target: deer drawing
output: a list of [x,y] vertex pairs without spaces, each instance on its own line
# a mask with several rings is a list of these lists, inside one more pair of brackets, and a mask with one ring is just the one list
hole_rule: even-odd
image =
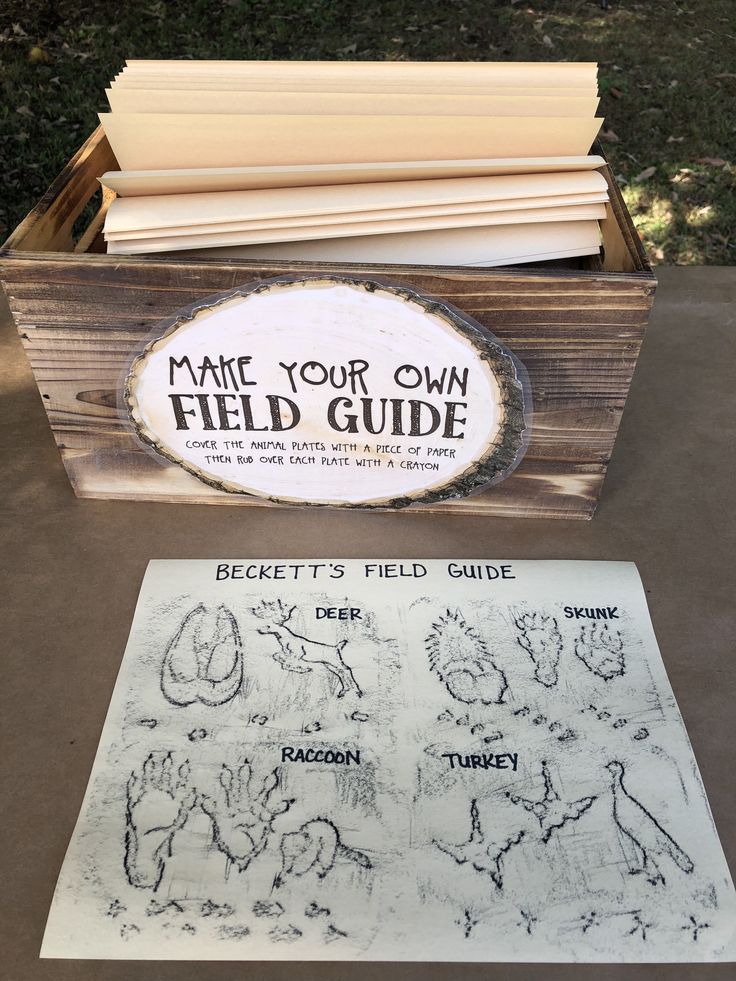
[[336,697],[341,698],[353,691],[360,698],[363,693],[353,674],[351,667],[343,660],[342,653],[348,641],[344,640],[334,644],[313,640],[298,633],[290,623],[296,606],[288,607],[279,600],[269,602],[265,601],[251,610],[252,614],[264,622],[264,626],[257,630],[262,635],[273,636],[278,646],[272,657],[285,670],[300,673],[311,672],[317,667],[329,672],[337,681],[340,686]]

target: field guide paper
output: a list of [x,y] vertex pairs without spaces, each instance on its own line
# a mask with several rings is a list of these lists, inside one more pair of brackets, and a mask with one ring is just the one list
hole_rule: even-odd
[[44,957],[256,960],[575,961],[707,961],[734,959],[736,904],[731,880],[687,735],[663,666],[635,565],[615,562],[479,560],[320,560],[154,561],[149,564],[80,815],[59,878],[41,951]]

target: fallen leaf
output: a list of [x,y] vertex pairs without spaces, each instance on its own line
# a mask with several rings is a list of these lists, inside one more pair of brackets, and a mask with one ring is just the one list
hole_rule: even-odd
[[647,180],[655,174],[656,170],[656,166],[649,166],[631,179],[635,182],[638,182]]
[[707,157],[700,157],[696,159],[698,163],[704,164],[716,167],[722,167],[727,166],[727,161],[721,158]]
[[732,79],[736,79],[736,74],[727,72],[723,73],[715,74],[714,78],[719,79],[725,79],[729,78]]
[[346,55],[351,54],[355,54],[357,50],[357,43],[354,42],[342,48],[338,49],[338,53]]
[[694,174],[694,170],[687,168],[683,168],[676,173],[671,179],[671,183],[682,183],[689,182]]
[[672,136],[668,136],[666,142],[669,144],[676,143],[680,143],[684,141],[685,137],[683,136],[678,137]]
[[619,99],[623,97],[622,91],[615,87],[611,87],[607,90],[609,94],[616,99]]
[[543,39],[543,44],[548,47],[552,47],[554,46],[554,42],[552,40],[549,35],[544,35],[542,41]]
[[19,114],[33,118],[34,114],[30,107],[26,105],[26,106],[17,107],[16,112]]
[[600,135],[600,139],[606,142],[616,143],[620,141],[620,139],[616,133],[611,129],[603,129]]
[[33,64],[48,64],[51,60],[51,59],[47,51],[40,46],[37,45],[32,47],[29,51],[27,57],[29,62]]

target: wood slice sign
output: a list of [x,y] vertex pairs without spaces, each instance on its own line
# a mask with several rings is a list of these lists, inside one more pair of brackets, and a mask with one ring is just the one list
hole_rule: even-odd
[[138,436],[160,454],[203,481],[228,493],[253,495],[281,503],[396,508],[460,497],[507,474],[519,459],[524,441],[524,394],[513,357],[484,328],[444,304],[404,288],[359,279],[309,278],[275,280],[209,297],[159,325],[157,335],[133,361],[125,385],[125,402]]

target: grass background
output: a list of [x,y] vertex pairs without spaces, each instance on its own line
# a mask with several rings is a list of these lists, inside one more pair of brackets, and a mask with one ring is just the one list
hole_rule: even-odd
[[20,221],[97,122],[96,113],[107,108],[103,90],[127,57],[146,58],[429,60],[598,60],[606,150],[653,263],[733,264],[735,255],[736,187],[734,176],[736,121],[736,3],[732,0],[614,0],[603,10],[599,0],[384,0],[375,3],[350,0],[184,0],[180,4],[157,0],[22,2],[0,0],[0,46],[2,98],[0,105],[0,233],[2,237]]

